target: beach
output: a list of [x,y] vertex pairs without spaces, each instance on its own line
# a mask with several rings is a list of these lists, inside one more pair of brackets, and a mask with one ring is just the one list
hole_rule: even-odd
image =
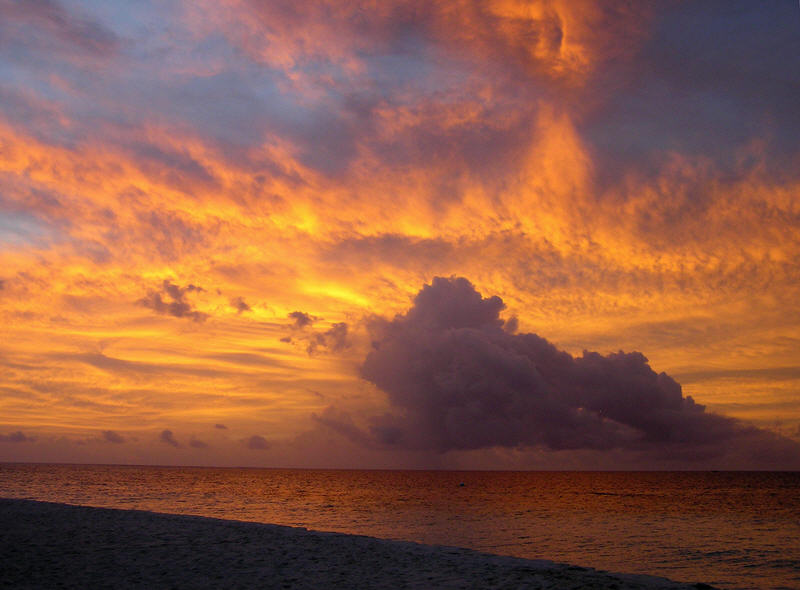
[[448,588],[539,588],[543,589],[612,588],[619,590],[711,588],[703,584],[681,584],[657,577],[608,573],[576,566],[486,554],[466,549],[378,539],[364,536],[312,531],[300,528],[190,516],[78,506],[16,499],[0,499],[0,588]]

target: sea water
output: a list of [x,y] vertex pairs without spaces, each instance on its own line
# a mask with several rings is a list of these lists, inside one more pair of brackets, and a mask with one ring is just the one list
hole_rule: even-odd
[[497,472],[304,470],[18,464],[0,464],[0,496],[96,506],[187,514],[306,527],[312,529],[462,547],[525,558],[546,559],[619,572],[655,574],[686,582],[704,582],[723,588],[800,589],[800,472]]

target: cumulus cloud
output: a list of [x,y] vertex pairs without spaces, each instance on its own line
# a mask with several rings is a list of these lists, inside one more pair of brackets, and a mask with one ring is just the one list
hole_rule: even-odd
[[112,430],[103,430],[102,433],[102,439],[106,442],[117,444],[125,443],[125,438],[118,433]]
[[26,435],[20,431],[15,432],[5,435],[0,433],[0,442],[10,443],[14,443],[35,442],[35,438]]
[[269,442],[263,437],[259,435],[254,435],[246,439],[245,443],[248,449],[255,450],[266,450],[270,448]]
[[176,448],[181,446],[179,442],[174,438],[174,434],[171,430],[165,429],[160,434],[159,439],[162,443],[167,444]]
[[186,287],[180,287],[168,280],[164,280],[160,291],[150,291],[145,298],[140,299],[138,303],[160,314],[183,318],[188,318],[198,322],[204,321],[209,315],[195,310],[187,299],[187,294],[194,292],[204,292],[203,288],[190,284]]
[[598,450],[625,449],[667,460],[705,459],[736,452],[767,463],[800,462],[800,445],[726,416],[711,413],[682,392],[681,386],[667,374],[654,372],[644,354],[619,352],[606,355],[587,351],[575,358],[536,334],[513,334],[500,315],[505,303],[497,296],[483,298],[466,278],[436,278],[419,292],[410,311],[391,320],[375,320],[372,325],[373,347],[361,367],[362,376],[388,394],[391,412],[373,418],[368,433],[336,413],[326,413],[316,419],[362,444],[440,452],[498,447],[537,447],[555,450]]

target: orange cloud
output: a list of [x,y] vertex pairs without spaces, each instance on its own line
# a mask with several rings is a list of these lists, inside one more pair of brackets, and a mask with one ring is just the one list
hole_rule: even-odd
[[[240,0],[223,3],[187,3],[171,17],[173,41],[140,38],[123,23],[94,21],[68,13],[15,13],[15,70],[28,77],[0,81],[0,320],[3,324],[0,432],[22,432],[38,441],[110,441],[103,432],[118,433],[126,442],[90,447],[128,461],[170,451],[157,437],[167,429],[186,444],[175,452],[233,456],[253,433],[266,434],[263,461],[303,454],[289,449],[327,436],[314,419],[335,401],[355,414],[385,410],[387,397],[358,377],[358,367],[371,347],[367,327],[375,317],[405,313],[414,294],[436,276],[467,276],[482,293],[500,295],[522,330],[541,334],[576,355],[585,349],[643,351],[657,370],[693,376],[685,389],[697,400],[765,425],[796,388],[796,380],[761,374],[759,383],[734,371],[797,367],[797,215],[798,147],[756,115],[745,139],[708,149],[695,128],[732,135],[724,113],[738,97],[728,92],[722,109],[684,78],[664,90],[673,71],[657,72],[661,11],[624,2],[488,2],[258,3]],[[317,319],[308,335],[294,335],[290,314],[299,310]],[[772,117],[791,129],[794,120],[766,95]],[[63,57],[45,35],[72,49]],[[745,92],[737,109],[754,108]],[[222,422],[231,432],[202,430]]]

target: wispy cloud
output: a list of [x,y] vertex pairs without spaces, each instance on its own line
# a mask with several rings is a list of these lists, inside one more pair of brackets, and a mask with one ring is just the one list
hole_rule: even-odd
[[[798,300],[800,125],[791,79],[800,66],[800,42],[784,24],[797,17],[797,6],[566,1],[305,2],[236,0],[99,6],[90,12],[70,2],[0,0],[0,318],[9,333],[3,340],[0,414],[11,417],[6,430],[38,433],[63,420],[63,432],[85,441],[101,432],[125,432],[126,445],[150,445],[159,425],[170,424],[185,442],[215,415],[234,432],[270,432],[271,454],[324,412],[323,398],[360,411],[387,411],[386,402],[355,370],[370,345],[370,318],[404,314],[419,287],[437,276],[468,276],[479,292],[500,295],[523,333],[542,333],[577,360],[581,350],[645,350],[653,367],[688,377],[683,389],[701,404],[737,408],[785,399],[792,382],[783,373],[759,374],[757,389],[751,372],[798,365]],[[800,423],[799,408],[782,411],[789,429]]]

